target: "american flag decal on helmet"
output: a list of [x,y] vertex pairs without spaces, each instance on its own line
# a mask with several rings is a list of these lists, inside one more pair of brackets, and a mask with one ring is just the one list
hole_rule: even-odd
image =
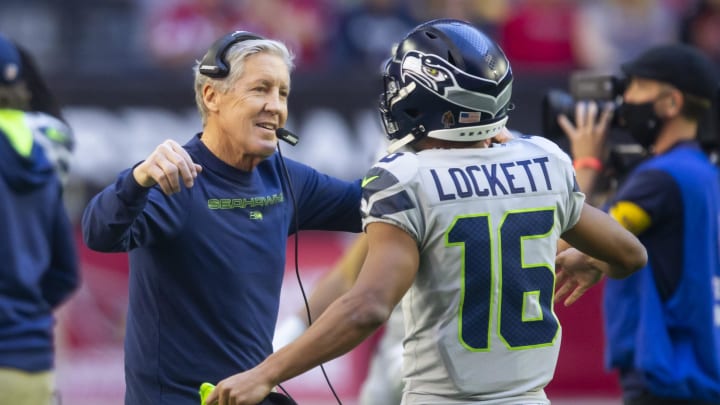
[[463,111],[459,113],[458,123],[473,123],[480,122],[481,120],[481,113],[479,112],[467,112]]

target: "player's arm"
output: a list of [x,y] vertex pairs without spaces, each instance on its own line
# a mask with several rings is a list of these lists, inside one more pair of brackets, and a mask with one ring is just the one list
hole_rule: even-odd
[[569,306],[582,296],[586,291],[600,280],[603,274],[613,278],[621,278],[626,277],[646,264],[647,260],[647,252],[639,240],[610,216],[588,204],[584,204],[580,219],[574,227],[563,234],[563,238],[573,246],[558,253],[556,257],[557,290],[554,298],[558,299],[567,295],[564,304]]
[[273,387],[322,363],[333,359],[353,349],[386,321],[394,308],[411,285],[417,272],[419,264],[419,252],[415,240],[407,233],[398,227],[384,223],[371,223],[367,227],[368,253],[358,279],[349,291],[331,304],[328,308],[307,331],[296,340],[270,356],[254,369],[230,377],[220,382],[206,402],[212,404],[219,399],[221,403],[252,404],[260,402]]
[[586,260],[588,265],[601,271],[612,278],[625,278],[645,265],[647,261],[647,253],[645,248],[637,238],[606,213],[585,203],[583,207],[580,218],[575,226],[563,234],[563,239],[575,248],[589,256]]

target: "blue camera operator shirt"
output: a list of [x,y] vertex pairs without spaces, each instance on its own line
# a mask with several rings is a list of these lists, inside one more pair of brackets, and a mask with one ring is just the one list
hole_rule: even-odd
[[610,214],[635,233],[647,248],[649,260],[647,266],[624,280],[606,280],[604,302],[607,344],[606,355],[608,366],[621,371],[624,394],[629,397],[648,391],[655,396],[681,399],[700,400],[710,403],[720,403],[720,322],[714,313],[720,313],[720,243],[718,229],[720,217],[720,184],[718,171],[694,142],[684,142],[665,153],[643,162],[630,175],[610,205]]

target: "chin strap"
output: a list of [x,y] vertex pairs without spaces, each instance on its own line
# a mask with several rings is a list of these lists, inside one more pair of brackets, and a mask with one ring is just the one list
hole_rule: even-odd
[[[483,125],[468,127],[435,130],[428,133],[426,137],[443,140],[457,142],[475,142],[492,138],[499,134],[505,127],[508,120],[507,115],[498,121]],[[387,153],[393,153],[397,151],[401,148],[417,139],[415,133],[410,133],[405,136],[390,143],[387,149]]]
[[476,126],[436,130],[429,132],[427,136],[432,138],[450,141],[463,142],[474,142],[491,138],[499,134],[506,125],[508,119],[508,115],[499,120],[488,124]]
[[394,153],[406,145],[412,142],[416,139],[414,134],[411,133],[400,139],[394,141],[390,143],[390,144],[387,148],[387,152],[390,153]]

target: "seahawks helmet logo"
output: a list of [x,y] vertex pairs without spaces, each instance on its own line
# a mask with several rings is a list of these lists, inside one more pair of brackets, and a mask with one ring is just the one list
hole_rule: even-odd
[[[494,80],[468,74],[459,70],[447,61],[436,55],[413,50],[407,52],[401,63],[401,78],[403,82],[415,82],[433,92],[442,98],[452,103],[474,111],[480,111],[490,114],[493,118],[508,104],[511,94],[511,86],[504,86],[502,91],[496,95],[490,94],[507,75],[510,70],[505,70],[503,75]],[[485,92],[470,90],[468,88],[476,88]]]

